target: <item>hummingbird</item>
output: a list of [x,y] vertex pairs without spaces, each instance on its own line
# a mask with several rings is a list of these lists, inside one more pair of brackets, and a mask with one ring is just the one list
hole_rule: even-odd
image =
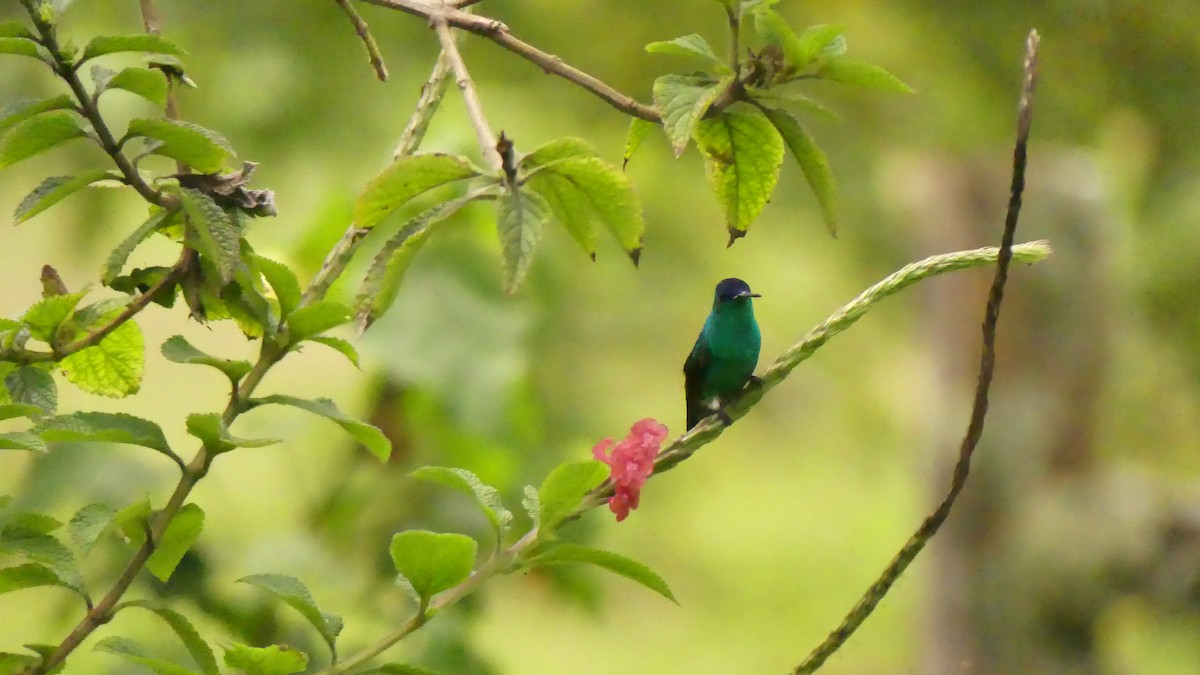
[[716,413],[727,425],[730,420],[721,408],[749,382],[754,380],[753,372],[757,364],[761,345],[761,336],[753,311],[752,298],[762,297],[753,292],[745,281],[735,278],[726,278],[716,285],[712,309],[684,365],[687,429],[691,429],[710,414]]

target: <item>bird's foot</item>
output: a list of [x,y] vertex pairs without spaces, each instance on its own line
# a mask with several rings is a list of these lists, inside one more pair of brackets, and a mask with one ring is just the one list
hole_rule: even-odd
[[763,383],[762,379],[755,375],[751,375],[747,381],[746,385],[744,386],[744,390],[751,391],[762,388]]
[[717,409],[714,414],[721,421],[723,425],[727,427],[733,424],[733,420],[725,411],[723,407]]

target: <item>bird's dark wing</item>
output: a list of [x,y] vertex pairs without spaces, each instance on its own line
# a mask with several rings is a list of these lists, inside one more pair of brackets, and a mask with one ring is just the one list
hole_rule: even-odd
[[712,354],[702,334],[697,340],[683,367],[685,378],[685,393],[687,429],[691,429],[711,412],[703,399],[703,382],[712,360]]

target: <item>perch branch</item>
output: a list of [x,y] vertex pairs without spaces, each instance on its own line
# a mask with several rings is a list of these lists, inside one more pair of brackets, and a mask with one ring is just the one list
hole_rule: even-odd
[[334,0],[346,14],[354,27],[356,33],[365,46],[369,60],[379,80],[385,82],[389,79],[389,74],[378,45],[371,33],[367,24],[356,11],[349,0]]
[[441,17],[434,17],[432,21],[442,47],[442,53],[449,62],[455,75],[456,83],[462,94],[469,118],[476,133],[481,152],[489,164],[494,168],[501,168],[501,159],[496,150],[496,138],[491,129],[482,107],[472,79],[458,49],[454,37],[446,20]]

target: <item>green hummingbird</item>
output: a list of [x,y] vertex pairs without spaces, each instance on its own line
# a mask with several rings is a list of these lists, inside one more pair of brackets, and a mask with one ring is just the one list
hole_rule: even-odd
[[761,336],[753,311],[752,299],[761,295],[752,292],[747,283],[738,278],[726,278],[716,285],[712,309],[684,365],[687,429],[691,429],[710,414],[716,413],[728,424],[730,420],[721,408],[752,380],[761,347]]

